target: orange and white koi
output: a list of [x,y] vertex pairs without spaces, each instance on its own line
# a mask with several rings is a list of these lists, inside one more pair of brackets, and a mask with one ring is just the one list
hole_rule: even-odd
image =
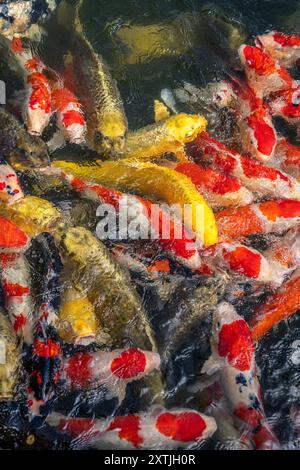
[[48,124],[50,120],[52,112],[51,107],[51,90],[50,83],[46,76],[43,72],[45,67],[38,57],[34,56],[29,48],[24,49],[21,39],[15,37],[12,42],[11,47],[24,72],[24,75],[27,88],[27,95],[24,106],[24,117],[29,133],[35,135],[41,135],[43,131]]
[[216,219],[221,236],[228,237],[232,239],[236,239],[254,234],[281,233],[300,224],[300,201],[287,199],[288,200],[272,200],[264,202],[236,208],[225,209],[216,215]]
[[221,82],[214,91],[213,102],[221,108],[229,106],[234,110],[238,127],[240,131],[241,143],[245,151],[249,153],[258,160],[267,161],[273,157],[277,139],[277,135],[270,116],[268,109],[262,100],[255,95],[251,88],[237,78],[233,78],[231,82]]
[[206,199],[212,208],[216,209],[223,207],[237,206],[249,204],[253,201],[253,196],[249,190],[243,186],[236,178],[220,172],[214,169],[205,167],[199,164],[191,163],[181,163],[176,166],[175,170],[189,177],[195,185],[200,193],[205,194]]
[[283,320],[296,313],[300,308],[300,270],[298,269],[294,272],[293,276],[284,283],[279,290],[269,296],[266,301],[257,308],[251,321],[251,329],[253,337],[257,342],[261,338]]
[[[135,220],[140,223],[144,223],[151,233],[151,238],[157,241],[162,247],[166,251],[179,262],[192,269],[198,269],[202,263],[198,251],[199,245],[193,233],[187,230],[182,223],[158,205],[155,205],[151,202],[138,196],[128,195],[118,191],[106,188],[98,184],[94,184],[77,177],[69,175],[59,170],[60,175],[81,196],[92,200],[111,205],[117,212],[123,203],[127,208],[127,223],[134,223]],[[171,229],[166,232],[165,228],[167,225]],[[41,169],[42,173],[48,169]]]
[[4,161],[0,161],[0,201],[1,201],[9,205],[11,205],[23,198],[24,196],[23,192],[20,185],[19,179],[17,175],[11,166]]
[[191,409],[173,409],[167,410],[161,407],[151,408],[147,413],[133,414],[113,417],[108,419],[70,418],[57,413],[52,413],[47,420],[48,424],[54,427],[59,432],[65,433],[74,438],[80,437],[81,442],[90,447],[101,449],[160,449],[169,450],[181,447],[187,448],[205,440],[212,436],[216,430],[216,424],[214,419]]
[[127,384],[133,381],[138,380],[145,376],[150,374],[153,370],[160,368],[160,356],[156,353],[142,350],[135,348],[130,349],[116,350],[108,352],[104,351],[78,353],[68,358],[63,359],[62,370],[60,375],[60,379],[66,389],[71,390],[78,389],[83,390],[94,389],[100,386],[104,385],[113,396],[117,396],[120,404],[124,399]]
[[239,49],[239,57],[244,68],[248,84],[255,93],[258,98],[263,98],[276,93],[289,90],[298,87],[297,83],[292,78],[285,68],[281,66],[265,51],[257,47],[246,45],[242,45]]
[[75,95],[67,88],[62,84],[57,83],[53,88],[51,94],[52,108],[57,114],[57,122],[58,128],[65,140],[79,145],[85,141],[86,123],[83,111],[81,105]]
[[249,326],[243,318],[239,316],[231,304],[222,301],[213,314],[213,325],[211,341],[211,355],[202,368],[202,372],[214,376],[219,379],[228,406],[236,426],[243,432],[247,430],[257,449],[279,449],[279,441],[269,426],[264,411],[259,382],[256,374],[255,351],[254,343]]
[[300,35],[288,35],[281,32],[272,31],[266,34],[257,36],[255,43],[257,47],[261,48],[266,51],[269,55],[281,65],[288,68],[293,66],[300,58]]
[[29,264],[24,255],[24,251],[29,247],[29,238],[25,233],[12,222],[0,217],[1,228],[0,243],[0,258],[1,280],[4,293],[4,305],[9,315],[13,327],[16,332],[27,344],[31,344],[33,337],[34,321],[34,307],[31,292],[31,280]]
[[296,178],[296,179],[300,179],[300,147],[292,144],[284,138],[280,138],[277,143],[275,151],[275,156],[276,160],[279,164],[280,168],[282,168],[286,173],[290,174]]
[[[204,158],[226,174],[231,175],[240,180],[243,185],[259,198],[264,197],[296,199],[300,199],[300,185],[296,179],[278,170],[229,149],[220,142],[214,139],[207,133],[201,133],[191,145],[192,155],[200,148],[203,153]],[[276,154],[279,147],[279,143],[276,147]]]

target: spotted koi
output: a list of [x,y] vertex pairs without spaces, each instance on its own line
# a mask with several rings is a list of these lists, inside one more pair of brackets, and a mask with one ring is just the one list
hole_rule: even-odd
[[[238,179],[243,185],[259,198],[266,197],[296,199],[300,198],[300,185],[297,180],[285,173],[275,168],[273,168],[255,160],[231,150],[220,142],[214,139],[207,133],[201,133],[190,147],[191,153],[197,158],[199,158],[199,150],[202,152],[203,158],[219,170]],[[280,140],[276,147],[276,155],[281,152]]]
[[243,318],[237,314],[233,306],[223,301],[215,311],[213,317],[213,328],[211,340],[211,355],[202,368],[202,372],[209,375],[218,374],[224,395],[235,424],[241,432],[248,431],[257,449],[279,449],[279,441],[271,429],[266,418],[262,401],[259,382],[256,374],[255,351],[254,343],[249,326]]
[[285,139],[281,137],[278,141],[276,148],[275,153],[276,160],[282,170],[300,180],[300,147],[292,144]]
[[22,191],[18,176],[15,172],[12,167],[5,162],[0,160],[0,200],[4,203],[9,205],[13,204],[24,197],[23,191]]
[[160,407],[151,409],[146,413],[118,416],[105,420],[101,419],[71,418],[66,417],[57,413],[54,413],[48,417],[48,423],[58,431],[69,435],[74,438],[79,437],[88,445],[95,448],[146,449],[175,449],[179,446],[184,448],[203,441],[213,435],[216,429],[216,425],[214,419],[191,409],[175,409],[167,410]]
[[263,49],[265,51],[276,61],[282,66],[288,68],[293,66],[300,58],[300,35],[288,35],[281,32],[272,31],[266,34],[257,36],[256,41],[256,46]]

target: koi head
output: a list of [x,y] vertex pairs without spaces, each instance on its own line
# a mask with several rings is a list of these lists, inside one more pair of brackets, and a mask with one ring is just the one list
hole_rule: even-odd
[[226,81],[221,81],[213,88],[212,99],[213,104],[214,104],[219,108],[230,107],[233,100],[237,98],[236,94],[231,83],[230,83]]
[[40,137],[36,136],[30,135],[24,132],[19,135],[15,148],[11,151],[10,156],[10,161],[16,169],[21,171],[29,167],[36,168],[46,166],[50,164],[49,156],[46,144]]
[[182,144],[184,142],[190,142],[195,139],[198,134],[206,130],[207,123],[206,119],[202,116],[196,115],[189,115],[183,113],[172,116],[166,123],[166,125],[168,136],[178,142]]
[[113,112],[108,115],[104,116],[101,120],[100,124],[94,132],[92,138],[94,147],[97,152],[118,157],[123,151],[126,141],[127,123],[123,115],[116,112]]
[[297,123],[300,118],[300,86],[295,89],[291,89],[284,91],[279,94],[274,95],[270,102],[270,107],[271,111],[274,115],[278,115],[289,121],[293,123]]
[[249,68],[255,71],[257,75],[263,76],[268,75],[272,73],[276,70],[276,66],[271,56],[266,53],[260,48],[247,45],[241,45],[238,51],[241,62],[244,67]]
[[256,46],[268,52],[274,59],[278,60],[280,64],[284,66],[289,67],[296,63],[299,58],[300,52],[300,36],[294,35],[287,35],[280,32],[271,31],[273,32],[263,35],[257,37],[255,42]]
[[249,370],[252,365],[252,361],[254,357],[254,345],[249,327],[243,318],[239,316],[232,305],[226,302],[222,302],[218,306],[213,315],[212,342],[220,357],[226,359],[226,362],[231,366],[239,370],[244,371]]
[[24,197],[20,184],[19,180],[15,172],[10,165],[5,162],[0,162],[0,200],[8,204],[13,204],[20,199]]
[[267,161],[271,159],[274,153],[276,145],[277,139],[276,132],[271,120],[266,112],[265,108],[261,108],[252,113],[246,120],[245,124],[248,126],[248,137],[247,135],[249,149],[258,160],[263,161]]

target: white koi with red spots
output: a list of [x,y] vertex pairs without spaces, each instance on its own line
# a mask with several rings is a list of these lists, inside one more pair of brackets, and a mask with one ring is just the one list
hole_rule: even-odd
[[1,201],[9,205],[13,204],[24,197],[23,191],[22,191],[18,177],[13,168],[4,161],[0,161],[0,201]]
[[300,35],[290,35],[275,31],[272,31],[266,34],[257,36],[256,41],[256,46],[266,51],[274,60],[278,61],[281,66],[289,68],[293,66],[300,58]]
[[79,144],[83,143],[85,141],[86,127],[86,123],[83,111],[81,105],[75,95],[62,84],[53,87],[51,95],[53,109],[57,114],[57,125],[64,139],[72,143]]
[[260,161],[268,161],[272,159],[276,145],[277,137],[276,131],[273,125],[268,109],[262,100],[255,95],[251,88],[241,81],[234,77],[231,83],[222,82],[216,87],[213,97],[213,102],[220,107],[231,107],[235,113],[237,124],[240,130],[241,142],[244,150]]
[[160,368],[160,356],[156,353],[142,350],[135,348],[130,349],[116,350],[109,352],[103,351],[78,353],[69,358],[63,360],[63,366],[60,378],[64,383],[66,388],[71,390],[78,389],[93,389],[103,385],[106,387],[113,397],[118,397],[120,404],[125,397],[125,393],[127,384],[133,381],[138,380],[145,376],[150,374],[153,370]]
[[50,120],[52,112],[51,105],[51,89],[49,81],[43,71],[45,67],[38,57],[34,57],[30,49],[24,49],[20,38],[14,38],[11,47],[24,72],[24,77],[26,85],[26,94],[27,94],[24,105],[24,117],[29,133],[35,135],[41,135],[43,131],[48,124]]
[[202,372],[211,375],[218,375],[227,403],[235,424],[241,432],[248,431],[257,449],[279,449],[279,443],[268,423],[265,415],[261,396],[260,387],[256,373],[255,352],[254,344],[249,326],[242,317],[238,315],[233,306],[223,301],[217,308],[213,315],[213,327],[211,341],[211,355],[203,367]]
[[292,144],[284,138],[280,138],[277,143],[275,151],[275,158],[281,169],[287,173],[293,176],[299,180],[300,178],[300,147]]
[[238,50],[241,62],[244,68],[248,83],[258,98],[263,98],[272,94],[297,88],[297,84],[285,69],[281,66],[266,52],[259,48],[247,45],[242,45]]
[[161,407],[151,408],[147,413],[134,414],[114,417],[107,420],[101,419],[77,418],[69,418],[57,413],[51,414],[47,420],[50,425],[56,428],[56,430],[69,435],[74,438],[80,438],[81,443],[83,443],[87,446],[102,449],[159,449],[170,450],[179,448],[186,448],[198,444],[212,436],[216,430],[216,424],[214,419],[194,410],[188,409],[175,409],[167,410]]
[[[207,133],[201,133],[191,146],[191,151],[195,153],[198,147],[203,153],[204,159],[209,161],[215,167],[222,171],[226,174],[231,175],[241,181],[241,183],[259,198],[266,197],[293,199],[300,199],[300,185],[298,181],[291,176],[255,160],[231,150],[220,142],[214,139]],[[276,147],[276,155],[278,151],[279,143]]]

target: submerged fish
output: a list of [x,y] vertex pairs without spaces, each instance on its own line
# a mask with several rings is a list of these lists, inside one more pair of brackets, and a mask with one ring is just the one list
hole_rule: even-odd
[[262,35],[257,36],[256,41],[256,46],[262,48],[284,67],[290,67],[294,65],[300,58],[300,35],[291,35],[276,31],[272,31]]
[[256,373],[255,355],[255,349],[250,329],[244,319],[238,315],[234,308],[229,303],[221,302],[213,314],[213,328],[211,340],[211,355],[202,368],[203,373],[218,376],[228,405],[236,426],[242,431],[248,431],[257,449],[279,449],[279,441],[271,429],[266,418],[261,397],[260,387]]
[[39,136],[32,136],[27,133],[25,129],[16,118],[2,107],[0,107],[0,140],[1,156],[7,160],[16,170],[23,170],[29,167],[38,167],[50,164],[49,163],[49,158],[46,144],[43,141]]
[[59,235],[59,245],[65,258],[66,266],[70,269],[71,277],[74,287],[79,284],[84,287],[84,291],[92,303],[102,328],[107,328],[111,335],[115,346],[120,347],[131,345],[147,350],[156,349],[152,331],[140,299],[126,274],[111,257],[106,247],[86,229],[78,227],[68,229]]
[[18,344],[17,337],[3,309],[0,309],[0,400],[13,398],[18,378],[18,373],[20,365],[20,356],[21,352]]
[[16,34],[26,34],[31,27],[44,20],[52,13],[62,0],[3,0],[0,4],[0,33],[8,37],[12,37]]
[[0,201],[9,204],[13,204],[24,197],[24,195],[17,175],[11,166],[4,162],[0,160]]
[[213,435],[216,429],[216,424],[214,419],[194,410],[188,409],[176,409],[167,410],[161,407],[151,409],[146,413],[134,414],[114,417],[107,420],[82,418],[69,418],[57,413],[51,414],[46,422],[62,433],[68,433],[73,439],[80,438],[81,442],[87,446],[101,449],[162,449],[166,450],[176,449],[180,447],[188,448],[193,445],[197,444]]
[[154,121],[157,123],[161,121],[163,121],[169,118],[170,117],[170,113],[167,107],[162,102],[158,100],[154,100]]
[[[181,158],[181,153],[185,144],[192,141],[200,132],[205,131],[207,123],[206,119],[202,116],[198,115],[191,115],[180,113],[156,124],[146,126],[146,127],[129,132],[126,144],[123,150],[123,155],[125,159],[146,161],[163,155],[167,153],[173,153]],[[187,156],[182,159],[186,160]]]

